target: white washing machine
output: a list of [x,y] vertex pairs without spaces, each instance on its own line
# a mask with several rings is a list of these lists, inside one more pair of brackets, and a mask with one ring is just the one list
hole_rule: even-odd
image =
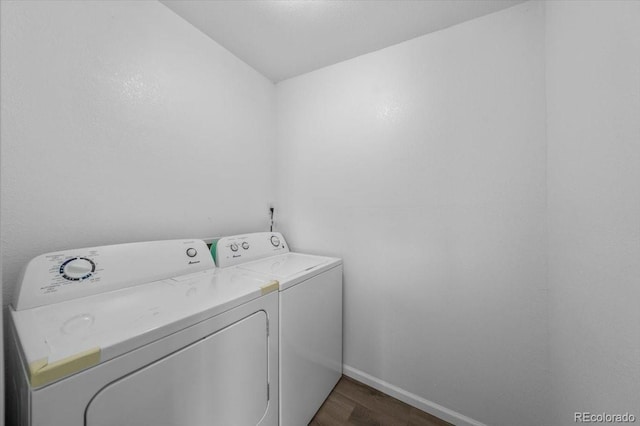
[[246,271],[279,281],[280,343],[280,426],[302,426],[308,424],[342,375],[342,259],[294,253],[290,252],[288,245],[280,233],[264,232],[222,238],[217,242],[216,259],[218,267]]
[[239,270],[217,270],[205,242],[197,240],[177,240],[107,246],[51,253],[37,257],[27,265],[10,309],[11,327],[9,351],[8,406],[10,424],[37,426],[256,426],[278,426],[278,283],[268,278],[263,279]]

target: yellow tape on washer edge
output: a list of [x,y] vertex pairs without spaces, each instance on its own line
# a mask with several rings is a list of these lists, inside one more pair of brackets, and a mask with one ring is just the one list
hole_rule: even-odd
[[274,280],[261,287],[262,295],[264,295],[274,291],[277,291],[279,288],[279,281],[275,280]]
[[96,347],[79,353],[49,364],[47,359],[43,359],[29,363],[29,379],[33,387],[41,386],[72,374],[98,364],[100,361],[101,348]]

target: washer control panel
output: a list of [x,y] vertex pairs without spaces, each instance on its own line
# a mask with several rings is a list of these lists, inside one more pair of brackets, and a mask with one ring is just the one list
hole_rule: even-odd
[[215,268],[213,260],[205,243],[200,240],[174,240],[124,244],[62,251],[45,254],[32,259],[24,269],[12,303],[15,310],[21,310],[96,294]]
[[96,265],[91,259],[84,257],[73,257],[75,258],[70,258],[63,262],[59,271],[63,278],[72,281],[81,281],[90,278],[96,269]]
[[289,249],[282,234],[275,232],[263,232],[225,237],[218,240],[216,248],[216,258],[219,267],[227,267],[266,257],[289,252]]

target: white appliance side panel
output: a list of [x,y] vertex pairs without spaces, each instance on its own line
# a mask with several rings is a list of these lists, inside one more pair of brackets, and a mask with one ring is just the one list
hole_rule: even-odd
[[280,426],[298,426],[308,424],[342,375],[342,266],[340,265],[305,281],[280,293]]
[[7,364],[5,384],[6,388],[6,403],[5,407],[7,424],[17,426],[29,426],[31,421],[30,416],[30,406],[31,402],[27,377],[25,368],[20,355],[20,350],[14,325],[10,317],[5,349],[5,360]]
[[88,407],[86,417],[86,426],[138,426],[161,425],[171,426],[190,425],[196,426],[217,425],[254,426],[258,424],[266,412],[268,401],[268,363],[267,316],[264,311],[260,311],[144,368],[109,385],[97,394]]

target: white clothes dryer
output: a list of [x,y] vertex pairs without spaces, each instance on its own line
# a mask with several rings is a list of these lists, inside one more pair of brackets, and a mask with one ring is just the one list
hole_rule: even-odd
[[27,264],[10,309],[11,332],[8,350],[9,367],[8,391],[10,424],[24,426],[196,426],[223,425],[246,426],[276,426],[278,422],[278,309],[277,282],[240,271],[217,270],[205,242],[198,240],[175,240],[98,247],[51,253],[37,257]]
[[342,375],[342,259],[296,253],[291,252],[283,236],[276,232],[264,232],[220,238],[216,246],[216,261],[221,269],[234,269],[258,274],[266,278],[279,281],[280,345],[279,357],[280,387],[280,426],[300,426],[308,424]]

